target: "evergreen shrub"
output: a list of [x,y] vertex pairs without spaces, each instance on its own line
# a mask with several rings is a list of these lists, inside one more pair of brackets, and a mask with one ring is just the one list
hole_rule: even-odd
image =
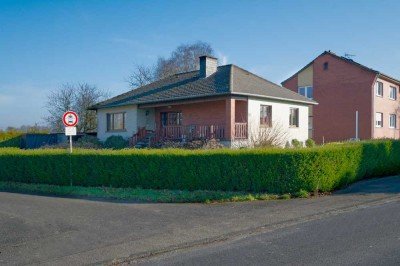
[[65,150],[22,150],[11,148],[0,148],[0,181],[11,181],[29,183],[38,183],[58,185],[69,185],[71,180],[73,185],[86,186],[124,187],[156,189],[246,191],[276,193],[295,193],[301,190],[309,192],[317,190],[327,192],[363,178],[400,174],[400,141],[383,140],[317,147],[308,149],[253,149],[231,150],[227,149],[209,150],[178,150],[174,149],[156,150],[87,150],[75,149],[71,155]]

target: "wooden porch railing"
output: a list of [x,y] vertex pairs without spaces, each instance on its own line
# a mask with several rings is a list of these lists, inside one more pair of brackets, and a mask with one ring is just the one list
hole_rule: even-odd
[[[225,125],[189,125],[187,126],[165,126],[156,130],[155,134],[151,134],[151,142],[157,142],[163,140],[180,141],[184,140],[189,141],[196,139],[218,139],[222,140],[226,139],[225,136]],[[247,123],[235,123],[234,132],[234,139],[248,139],[248,134]],[[129,146],[135,146],[138,142],[143,141],[146,137],[149,138],[146,128],[139,128],[136,134],[129,138]]]
[[144,138],[145,138],[146,134],[146,128],[144,127],[142,128],[138,128],[138,129],[137,133],[133,135],[133,136],[129,138],[129,146],[134,146],[136,143]]
[[225,135],[225,125],[189,125],[187,126],[165,126],[159,129],[157,134],[160,138],[170,140],[181,140],[186,139],[184,140],[203,139],[213,139],[211,138],[219,139],[223,139]]
[[[157,135],[157,139],[173,140],[182,140],[205,139],[213,139],[211,138],[220,139],[225,139],[225,125],[191,125],[187,126],[165,126],[157,130],[156,137]],[[234,133],[235,139],[248,139],[248,134],[247,123],[235,123],[235,135]]]
[[246,139],[248,138],[248,134],[247,123],[235,123],[235,139]]

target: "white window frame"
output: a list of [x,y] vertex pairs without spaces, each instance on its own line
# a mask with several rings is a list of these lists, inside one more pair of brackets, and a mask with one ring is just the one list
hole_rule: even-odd
[[260,107],[260,126],[263,127],[272,127],[272,106],[270,105],[265,105],[261,104]]
[[[126,116],[127,116],[126,112],[118,112],[114,113],[107,113],[106,116],[106,120],[107,132],[115,132],[126,131]],[[118,127],[118,122],[122,123],[121,124],[121,127]]]
[[377,81],[376,84],[375,88],[376,94],[376,96],[383,97],[383,83],[379,81]]
[[[307,98],[312,99],[313,99],[313,86],[300,86],[302,87],[298,87],[298,94],[302,95]],[[311,98],[307,97],[308,92],[307,94],[307,92],[310,90],[311,90],[312,96]],[[300,93],[301,88],[302,89],[304,89],[304,95]]]
[[289,127],[294,128],[298,128],[299,126],[299,119],[300,115],[299,112],[299,108],[294,107],[290,107],[289,112]]
[[376,112],[375,123],[376,127],[378,128],[382,128],[383,126],[383,113],[379,112]]
[[[397,126],[397,118],[396,114],[389,114],[389,128],[395,129]],[[392,119],[393,118],[395,119]]]
[[397,100],[397,88],[393,86],[390,86],[389,97],[389,99],[393,100]]

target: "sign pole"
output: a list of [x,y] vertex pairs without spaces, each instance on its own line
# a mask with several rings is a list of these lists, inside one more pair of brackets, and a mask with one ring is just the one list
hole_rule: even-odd
[[71,137],[69,138],[70,142],[70,153],[72,153],[72,137],[73,135],[77,135],[77,131],[75,126],[77,125],[79,119],[77,114],[75,112],[71,111],[66,111],[68,112],[65,112],[62,118],[62,120],[66,127],[65,130],[65,135]]
[[[77,134],[77,128],[75,127],[78,123],[79,117],[78,119],[78,115],[74,112],[72,111],[68,111],[66,112],[65,112],[62,118],[62,120],[65,126],[65,136],[69,136],[70,148],[70,154],[72,154],[72,136],[78,135]],[[69,156],[70,185],[71,187],[72,185],[72,161],[72,156]]]

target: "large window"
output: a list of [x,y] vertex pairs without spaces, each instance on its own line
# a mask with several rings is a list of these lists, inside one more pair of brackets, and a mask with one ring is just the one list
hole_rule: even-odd
[[290,110],[289,123],[290,127],[298,127],[299,125],[299,109],[297,108],[290,108]]
[[162,112],[161,115],[161,125],[164,126],[174,126],[182,125],[182,113],[180,112]]
[[126,122],[126,113],[124,112],[120,112],[122,113],[111,113],[107,114],[107,131],[117,131],[126,130],[125,124]]
[[383,94],[383,83],[378,81],[376,83],[376,94],[377,96],[381,96],[382,98]]
[[392,86],[390,86],[390,89],[389,98],[393,100],[397,100],[397,88]]
[[379,112],[377,112],[376,115],[376,127],[383,127],[383,114]]
[[313,98],[313,87],[311,86],[303,86],[305,87],[300,87],[298,88],[298,92],[299,94],[311,99]]
[[260,108],[260,125],[266,127],[271,127],[272,125],[272,106],[266,105],[261,105]]
[[396,121],[397,123],[396,119],[396,115],[394,114],[390,114],[389,117],[389,127],[392,128],[396,128]]

